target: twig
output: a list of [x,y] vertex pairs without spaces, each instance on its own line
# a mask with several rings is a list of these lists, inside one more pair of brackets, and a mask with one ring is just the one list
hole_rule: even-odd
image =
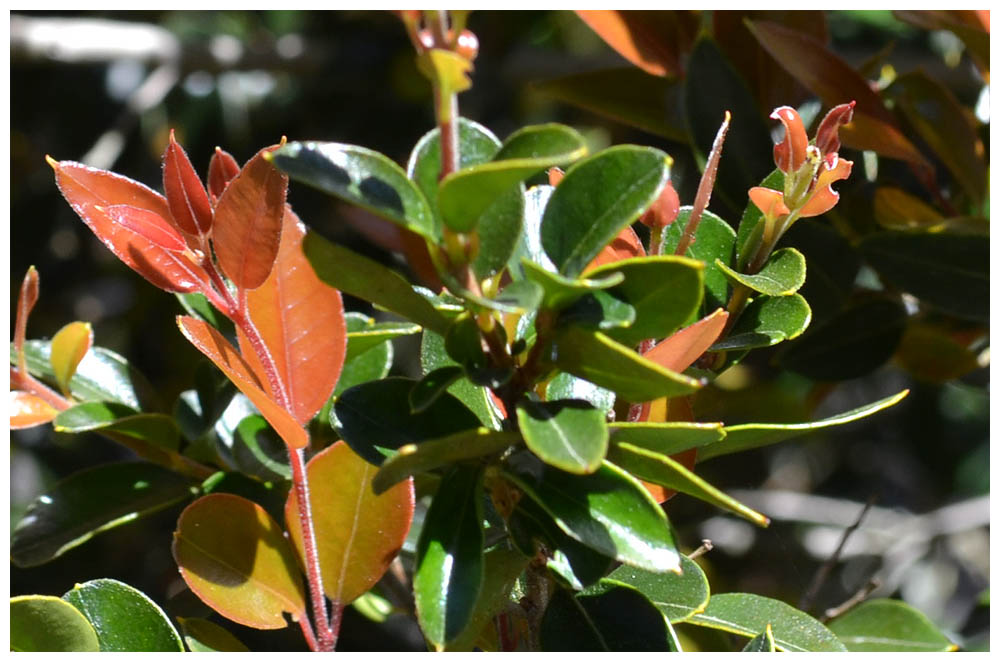
[[841,615],[866,600],[876,589],[880,587],[882,582],[877,577],[872,577],[867,581],[865,585],[846,601],[835,607],[826,610],[823,616],[820,620],[825,623]]
[[693,560],[699,557],[712,550],[715,547],[710,539],[703,539],[701,545],[690,554],[688,556],[689,559]]
[[808,612],[814,604],[816,595],[827,579],[834,566],[838,563],[843,550],[849,538],[859,527],[870,509],[874,504],[876,496],[872,494],[861,510],[856,520],[848,527],[844,531],[838,545],[830,556],[817,571],[808,589],[800,600],[799,605],[800,610]]

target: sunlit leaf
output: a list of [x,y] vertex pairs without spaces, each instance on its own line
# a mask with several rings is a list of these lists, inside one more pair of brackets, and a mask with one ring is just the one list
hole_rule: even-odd
[[613,409],[615,402],[615,394],[592,383],[569,374],[560,372],[547,383],[545,393],[545,399],[550,401],[564,399],[575,399],[587,401],[597,409],[607,413]]
[[599,278],[570,278],[547,270],[532,261],[524,260],[521,265],[524,277],[540,286],[542,290],[542,306],[551,310],[559,310],[568,306],[577,300],[595,291],[607,289],[624,281],[624,276],[616,271]]
[[756,274],[746,274],[740,273],[730,268],[720,260],[716,260],[716,266],[728,276],[733,282],[741,284],[756,292],[771,296],[782,296],[795,293],[804,283],[806,279],[806,260],[800,252],[793,248],[782,248],[771,254],[767,261]]
[[672,622],[680,622],[703,609],[707,605],[710,593],[708,581],[704,573],[698,565],[686,556],[680,555],[681,573],[655,573],[628,566],[621,566],[609,574],[607,578],[632,586],[638,590],[656,606],[666,619]]
[[24,429],[47,423],[56,417],[59,411],[44,400],[32,394],[22,391],[9,391],[8,405],[10,414],[9,429]]
[[542,649],[547,652],[564,651],[595,651],[648,652],[669,650],[664,618],[647,597],[631,586],[608,579],[604,579],[583,593],[574,596],[563,590],[556,591],[550,600],[540,626],[539,638]]
[[867,601],[854,607],[828,624],[829,628],[851,652],[938,652],[953,651],[957,648],[925,615],[902,601],[886,599],[877,599]]
[[610,46],[633,64],[650,74],[658,76],[678,76],[682,75],[681,60],[685,47],[690,44],[690,36],[696,29],[696,19],[686,12],[594,10],[577,10],[577,15]]
[[77,585],[63,596],[64,600],[76,607],[94,627],[98,637],[101,652],[183,652],[183,647],[180,637],[162,609],[147,596],[133,587],[113,579],[96,579]]
[[221,196],[227,185],[240,173],[240,167],[234,158],[227,152],[217,146],[210,160],[207,181],[207,187],[214,203]]
[[[211,229],[213,218],[213,210],[205,188],[202,183],[184,150],[175,139],[173,130],[170,131],[170,138],[163,159],[163,183],[167,202],[173,219],[181,229],[192,235],[207,234]],[[225,164],[216,161],[216,155],[213,155],[213,163],[218,163],[216,170],[216,180],[221,179],[218,167]],[[224,187],[217,184],[218,196]],[[210,167],[210,181],[213,169]]]
[[559,400],[544,402],[525,400],[517,405],[518,426],[529,449],[548,464],[568,472],[580,474],[591,473],[599,468],[607,450],[608,434],[604,412],[581,400]]
[[672,421],[668,422],[613,422],[609,424],[610,437],[613,444],[622,442],[665,455],[672,455],[693,448],[701,448],[722,441],[725,436],[721,423],[698,423]]
[[148,442],[165,449],[175,451],[179,448],[179,429],[171,417],[159,413],[137,414],[130,408],[115,402],[86,402],[74,406],[59,413],[53,421],[54,430],[74,434],[90,431],[101,430],[111,431]]
[[468,75],[472,68],[472,63],[466,58],[455,52],[441,48],[431,48],[417,56],[417,68],[433,82],[434,87],[441,90],[441,94],[452,95],[469,89],[472,83]]
[[239,424],[234,434],[232,452],[234,463],[239,470],[263,480],[291,480],[291,470],[288,464],[287,449],[279,437],[275,434],[262,416],[252,415],[244,418]]
[[12,357],[12,364],[17,365],[19,370],[25,371],[26,367],[21,359],[26,335],[26,325],[31,312],[38,299],[39,293],[39,278],[38,273],[34,266],[30,266],[22,282],[18,298],[14,337],[12,343],[12,351],[17,355]]
[[234,636],[222,627],[210,621],[199,618],[183,618],[177,617],[187,649],[193,652],[249,652],[248,648]]
[[[456,398],[475,414],[482,426],[492,429],[499,429],[500,425],[499,415],[493,402],[489,389],[472,383],[467,377],[461,377],[449,386],[448,393]],[[421,350],[420,358],[422,371],[426,374],[443,367],[458,365],[456,361],[449,356],[446,350],[444,338],[436,333],[425,331],[421,340]]]
[[728,313],[720,308],[704,318],[672,334],[644,353],[643,357],[669,370],[680,372],[688,368],[707,351],[723,331],[728,318]]
[[769,346],[800,336],[809,325],[811,318],[811,310],[805,299],[799,293],[783,296],[761,296],[751,302],[743,312],[729,335],[723,340],[714,344],[709,350],[713,351],[736,350]]
[[95,206],[96,211],[105,215],[112,220],[149,241],[156,246],[171,251],[183,251],[186,247],[185,238],[168,221],[155,212],[128,205],[113,205],[105,207]]
[[[724,273],[715,265],[717,259],[728,265],[733,262],[736,234],[730,225],[720,217],[708,210],[704,210],[695,233],[695,240],[688,248],[685,255],[703,262],[705,295],[702,309],[706,312],[727,305],[729,285]],[[677,219],[662,230],[662,243],[664,253],[673,254],[690,218],[691,206],[680,207]]]
[[97,634],[93,626],[76,607],[55,596],[29,595],[12,597],[10,601],[10,651],[15,652],[96,652],[100,650]]

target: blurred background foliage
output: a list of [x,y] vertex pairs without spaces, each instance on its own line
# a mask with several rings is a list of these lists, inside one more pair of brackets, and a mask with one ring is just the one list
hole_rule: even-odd
[[[201,173],[217,144],[243,161],[281,137],[348,142],[381,151],[403,164],[413,144],[433,125],[431,89],[416,69],[411,46],[398,19],[386,11],[84,12],[18,12],[11,15],[11,306],[29,264],[41,272],[41,297],[29,323],[28,338],[47,338],[74,318],[93,323],[96,343],[128,357],[170,401],[192,384],[199,356],[176,331],[177,302],[119,263],[82,224],[58,193],[44,155],[108,168],[159,189],[161,155],[172,128]],[[797,604],[842,534],[870,498],[876,502],[813,602],[818,610],[841,604],[874,576],[882,582],[875,595],[900,597],[920,609],[966,649],[988,649],[989,491],[988,319],[972,321],[933,314],[907,326],[868,375],[835,381],[814,380],[778,367],[774,352],[760,350],[699,397],[698,410],[702,420],[807,420],[846,410],[908,387],[912,394],[899,405],[860,424],[812,435],[803,441],[717,460],[700,469],[706,479],[773,517],[772,527],[761,531],[680,495],[666,506],[682,541],[691,548],[710,537],[716,548],[703,559],[714,592],[751,591]],[[591,90],[591,96],[625,94],[625,123],[566,90],[570,77],[629,65],[572,12],[479,11],[468,19],[481,44],[471,90],[460,96],[460,111],[503,137],[524,124],[557,120],[581,129],[596,148],[625,141],[659,147],[674,156],[673,180],[683,204],[691,203],[698,180],[697,155],[683,135],[656,128],[680,103],[670,85]],[[882,10],[787,14],[754,13],[754,19],[797,22],[803,31],[826,36],[829,48],[881,87],[917,71],[948,89],[985,146],[983,181],[988,177],[989,116],[988,65],[979,60],[981,35],[965,27]],[[104,534],[40,568],[11,568],[11,594],[62,594],[76,582],[111,576],[138,587],[174,615],[209,615],[182,584],[168,548],[179,507]],[[32,500],[59,479],[86,467],[124,458],[128,452],[97,435],[59,435],[46,426],[11,434],[11,526]],[[839,218],[803,222],[862,230],[902,198],[913,218],[912,198],[925,197],[928,210],[938,203],[903,164],[844,148],[841,155],[855,160],[854,176],[843,184]],[[309,226],[368,255],[399,264],[399,258],[366,241],[365,219],[321,194],[293,185],[288,199]],[[421,637],[409,620],[393,616],[380,625],[348,609],[340,649],[422,649]],[[809,109],[810,94],[770,63],[785,98],[756,98],[761,121],[775,104]],[[961,187],[919,128],[919,114],[905,132],[929,158],[943,192]],[[297,631],[263,633],[228,624],[250,647],[302,648]],[[699,31],[713,28],[712,12],[682,12],[689,29],[678,34],[684,62]],[[988,191],[984,204],[944,211],[947,217],[968,218],[976,233],[988,232]],[[735,224],[745,201],[718,196],[709,207]],[[397,346],[397,373],[419,370],[409,345]],[[815,255],[839,255],[835,235],[812,237]],[[856,285],[882,289],[877,274],[863,266],[854,277]],[[721,91],[717,80],[688,81],[706,98]],[[903,194],[877,194],[872,168]],[[754,61],[731,60],[744,76],[754,76]],[[691,629],[681,636],[720,636]],[[722,116],[703,119],[716,128]]]

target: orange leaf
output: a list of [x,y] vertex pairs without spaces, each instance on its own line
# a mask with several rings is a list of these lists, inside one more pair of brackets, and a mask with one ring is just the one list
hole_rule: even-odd
[[23,391],[11,391],[9,395],[10,429],[25,429],[50,422],[60,412],[39,397]]
[[55,334],[51,341],[50,361],[56,381],[64,393],[69,394],[69,384],[80,362],[91,347],[93,339],[91,324],[77,321],[66,325]]
[[[337,605],[346,605],[370,589],[382,576],[403,545],[412,521],[415,499],[412,478],[397,484],[377,497],[372,490],[371,481],[378,468],[361,459],[342,441],[338,441],[312,458],[306,467],[310,488],[310,502],[325,594]],[[296,494],[293,489],[286,504],[285,515],[289,534],[302,558],[303,550]]]
[[715,342],[725,327],[729,314],[721,308],[711,314],[691,325],[676,332],[659,343],[642,356],[674,372],[681,372],[689,367]]
[[148,240],[155,245],[170,251],[183,251],[186,247],[186,242],[180,233],[165,219],[154,212],[127,205],[112,205],[107,207],[94,206],[95,210],[104,214],[113,221]]
[[171,129],[169,142],[163,157],[163,181],[166,198],[174,221],[186,232],[193,235],[205,234],[209,232],[212,222],[212,209],[205,189],[183,148],[176,141]]
[[309,442],[308,434],[291,415],[274,400],[262,386],[253,370],[232,345],[214,328],[205,322],[186,316],[178,316],[177,321],[182,334],[218,367],[251,401],[283,440],[293,449],[304,448]]
[[171,218],[165,198],[143,185],[120,175],[69,161],[58,162],[47,159],[55,171],[58,188],[74,210],[102,242],[123,262],[157,287],[170,292],[190,292],[200,290],[209,278],[202,268],[182,253],[167,250],[123,226],[96,209],[102,206],[126,205],[151,212],[165,219]]
[[827,212],[835,206],[839,200],[839,194],[832,189],[832,183],[847,178],[851,172],[853,162],[841,159],[835,154],[830,154],[822,164],[815,185],[815,191],[810,199],[802,208],[801,217],[810,217],[820,215]]
[[605,264],[616,262],[635,257],[643,257],[647,254],[638,236],[630,226],[626,226],[588,265],[584,271],[587,272]]
[[26,335],[26,329],[27,321],[31,311],[36,303],[39,295],[39,278],[38,273],[34,266],[30,266],[22,282],[18,302],[13,343],[18,356],[18,367],[21,372],[26,372],[26,368],[23,353],[23,347]]
[[266,280],[271,271],[278,252],[288,183],[288,178],[263,158],[263,154],[278,147],[272,146],[258,152],[244,167],[240,173],[225,189],[216,207],[213,234],[215,252],[222,269],[238,288],[250,290],[257,288]]
[[210,161],[208,175],[208,189],[213,201],[216,201],[222,194],[230,181],[236,177],[240,172],[239,166],[235,159],[227,152],[217,147]]
[[758,186],[751,188],[748,192],[748,196],[753,203],[758,207],[765,217],[773,219],[783,215],[788,215],[790,211],[784,202],[782,192]]
[[[248,312],[271,354],[291,405],[294,417],[302,424],[307,423],[327,401],[339,377],[346,353],[346,329],[340,292],[319,280],[302,250],[302,241],[307,231],[292,210],[286,206],[279,251],[271,274],[261,286],[247,293]],[[252,356],[252,352],[241,333],[240,346],[244,356]]]
[[683,37],[683,17],[672,12],[597,10],[578,10],[576,14],[610,46],[625,58],[648,73],[659,76],[676,76],[680,74],[680,54],[677,49],[684,46],[679,37]]
[[[693,422],[694,418],[690,396],[684,396],[669,399],[663,398],[659,401],[645,404],[651,405],[651,412],[649,417],[640,420],[655,422],[675,421],[680,422]],[[644,486],[659,503],[663,503],[671,498],[676,494],[675,490],[643,481]],[[697,448],[693,448],[670,456],[674,460],[680,462],[685,468],[692,470],[697,460]]]
[[785,132],[783,139],[773,147],[773,154],[775,163],[779,169],[786,173],[796,172],[805,161],[807,147],[809,142],[802,119],[796,110],[788,106],[783,106],[775,109],[771,114],[770,118],[780,120],[784,126]]

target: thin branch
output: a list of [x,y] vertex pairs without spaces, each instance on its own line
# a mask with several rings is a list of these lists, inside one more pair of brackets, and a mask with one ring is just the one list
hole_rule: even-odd
[[840,605],[826,610],[823,616],[820,620],[825,623],[845,613],[854,607],[866,600],[876,589],[880,587],[882,582],[877,578],[873,577],[849,599]]
[[710,539],[703,539],[701,545],[690,554],[688,556],[689,559],[693,560],[699,557],[712,550],[715,547]]
[[839,560],[849,538],[859,527],[876,500],[876,496],[872,494],[861,510],[856,520],[848,527],[844,531],[839,543],[832,554],[817,571],[808,589],[799,601],[799,610],[808,612],[813,605],[818,592],[825,583],[830,573]]

